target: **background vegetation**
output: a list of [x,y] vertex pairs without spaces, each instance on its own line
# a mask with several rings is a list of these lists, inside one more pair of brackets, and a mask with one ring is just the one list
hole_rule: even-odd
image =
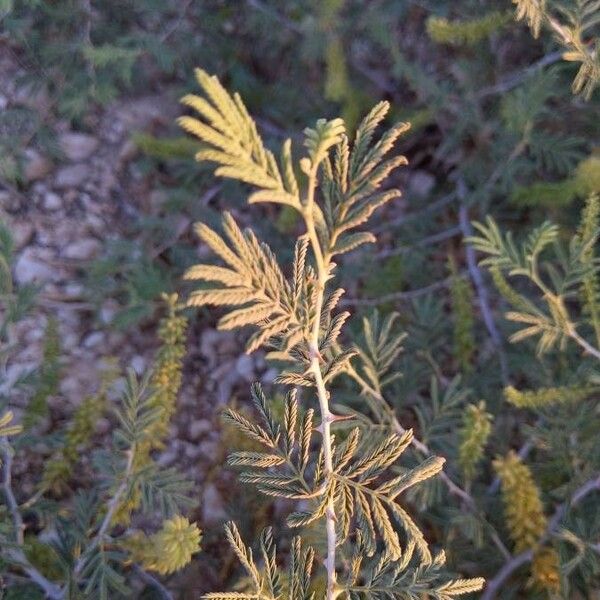
[[[192,232],[196,220],[217,228],[224,209],[273,247],[284,265],[292,262],[290,239],[304,232],[302,222],[288,206],[246,206],[246,185],[214,178],[210,168],[193,160],[201,145],[176,126],[179,98],[195,90],[194,66],[216,74],[228,89],[241,93],[269,148],[290,137],[299,153],[304,126],[341,115],[351,131],[378,100],[391,102],[390,120],[413,124],[398,146],[410,163],[391,178],[404,196],[379,210],[371,228],[379,241],[342,257],[339,274],[346,293],[339,304],[352,313],[345,342],[358,346],[362,357],[332,389],[333,404],[369,413],[364,425],[373,431],[415,429],[407,468],[434,454],[446,458],[445,473],[408,493],[407,503],[430,543],[446,551],[450,572],[489,580],[483,598],[595,598],[600,592],[598,357],[600,341],[595,249],[600,187],[598,2],[372,0],[222,1],[0,0],[0,207],[6,228],[1,237],[3,378],[0,415],[10,409],[25,431],[4,430],[3,474],[14,461],[13,481],[4,479],[1,519],[3,552],[3,593],[9,598],[43,598],[40,586],[22,580],[24,560],[54,586],[69,585],[81,547],[87,548],[89,594],[153,597],[195,598],[204,592],[245,584],[222,540],[222,522],[233,517],[248,541],[266,525],[283,523],[290,505],[257,496],[225,466],[225,453],[246,443],[218,417],[226,405],[251,416],[248,382],[255,378],[278,391],[263,353],[249,360],[242,354],[248,334],[215,333],[218,311],[184,312],[176,294],[189,295],[181,275],[207,253]],[[203,530],[202,550],[182,572],[143,553],[144,538],[163,535],[181,512]],[[105,497],[114,497],[132,444],[143,450],[125,508],[115,501],[117,543],[108,553],[97,553]],[[384,321],[405,349],[377,358],[375,340]],[[11,520],[9,485],[20,507],[21,525]],[[128,555],[155,575],[123,566]],[[141,429],[131,415],[148,411]],[[198,546],[194,530],[189,530],[190,553]],[[286,559],[290,540],[277,541]],[[75,534],[64,522],[81,524]]]

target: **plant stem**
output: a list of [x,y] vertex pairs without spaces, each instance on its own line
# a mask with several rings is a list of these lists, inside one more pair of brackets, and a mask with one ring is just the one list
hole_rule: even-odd
[[[488,292],[476,259],[474,249],[472,245],[465,242],[465,251],[469,273],[475,287],[483,320],[497,353],[499,362],[502,381],[504,386],[509,385],[509,372],[507,359],[503,347],[502,338],[496,326],[490,305]],[[468,210],[466,205],[462,200],[459,206],[459,217],[460,227],[464,240],[474,235],[468,215]],[[466,190],[463,182],[459,180],[460,188],[458,195],[463,201]]]
[[589,354],[600,360],[600,350],[599,350],[590,344],[576,332],[575,328],[571,327],[568,331],[569,336],[581,347]]
[[[538,547],[545,543],[549,538],[553,536],[568,508],[575,506],[583,500],[586,496],[592,492],[600,490],[600,475],[596,475],[595,477],[589,480],[574,491],[568,500],[558,506],[555,511],[542,538],[537,545]],[[502,589],[506,581],[512,574],[517,569],[534,559],[534,550],[530,549],[515,556],[502,567],[494,577],[487,582],[484,593],[481,597],[481,600],[493,600],[498,592]]]
[[[318,165],[313,165],[308,181],[307,195],[303,214],[315,261],[317,278],[316,285],[316,295],[314,319],[309,343],[311,360],[310,368],[315,380],[321,416],[321,422],[320,431],[322,435],[322,443],[324,462],[324,472],[327,483],[333,476],[331,425],[333,416],[329,408],[329,400],[322,374],[320,364],[319,342],[321,315],[323,304],[325,287],[328,276],[328,259],[324,256],[318,236],[315,228],[313,207],[316,182],[316,174]],[[337,542],[335,526],[335,509],[332,496],[328,502],[326,514],[327,554],[325,561],[327,576],[327,600],[333,600],[336,596],[336,548]]]
[[76,564],[73,572],[75,576],[79,575],[85,565],[87,555],[93,550],[101,544],[112,522],[114,515],[119,507],[121,500],[127,489],[132,472],[135,454],[135,445],[132,445],[127,452],[127,461],[122,480],[108,504],[108,508],[103,520],[96,534],[87,547],[85,552],[79,559]]
[[0,444],[2,451],[3,473],[2,482],[1,486],[5,497],[7,508],[11,518],[15,532],[16,541],[18,548],[10,548],[6,550],[6,556],[13,562],[19,565],[31,581],[43,589],[46,596],[54,600],[60,600],[63,596],[60,587],[47,579],[29,562],[22,549],[24,541],[24,526],[19,507],[12,489],[12,452],[5,438],[0,438]]

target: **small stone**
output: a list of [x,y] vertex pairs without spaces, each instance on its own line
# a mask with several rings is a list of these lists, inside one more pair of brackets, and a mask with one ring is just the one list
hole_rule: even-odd
[[15,264],[14,272],[17,283],[22,284],[27,284],[36,282],[40,283],[52,280],[55,274],[53,269],[37,256],[34,248],[28,247],[22,253]]
[[95,428],[96,433],[100,435],[106,434],[110,429],[111,425],[109,420],[107,418],[101,417],[96,421]]
[[171,465],[176,462],[177,458],[177,454],[176,450],[172,450],[170,449],[162,454],[158,459],[157,463],[162,466],[167,467]]
[[99,143],[97,139],[87,134],[76,132],[63,133],[59,138],[59,144],[62,151],[67,158],[72,161],[81,161],[87,159],[97,148]]
[[266,384],[270,384],[274,382],[279,373],[279,371],[272,367],[267,370],[263,374],[261,379],[262,383]]
[[88,166],[84,164],[75,165],[64,167],[59,170],[56,176],[55,184],[57,188],[62,189],[81,186],[89,177],[90,173],[90,170]]
[[[80,391],[80,384],[78,380],[74,377],[68,377],[61,380],[60,387],[60,393],[65,397],[77,397]],[[63,404],[63,410],[64,408],[64,402]]]
[[44,209],[53,212],[58,210],[62,208],[62,201],[61,197],[57,194],[51,191],[46,193],[44,197],[43,204]]
[[28,82],[17,89],[12,100],[15,104],[20,104],[36,111],[37,114],[45,115],[50,110],[51,102],[47,89],[32,82]]
[[114,319],[119,309],[118,304],[112,299],[107,299],[102,305],[100,312],[100,319],[103,324],[110,324]]
[[133,140],[129,139],[123,145],[120,150],[119,155],[119,162],[128,162],[134,158],[139,151],[137,144]]
[[184,449],[185,456],[191,460],[195,460],[199,458],[201,454],[201,449],[194,444],[186,443]]
[[236,370],[239,375],[244,379],[249,382],[253,382],[255,377],[254,372],[254,364],[252,359],[248,354],[240,355],[236,361]]
[[74,332],[69,332],[62,336],[61,343],[64,348],[70,349],[75,348],[78,344],[79,340],[79,336]]
[[138,375],[140,375],[144,373],[146,366],[146,361],[144,357],[140,355],[135,355],[131,360],[131,366]]
[[214,440],[204,440],[198,445],[199,451],[199,456],[201,456],[206,460],[213,462],[218,457],[219,453],[220,443]]
[[[24,221],[19,222],[14,222],[10,224],[10,229],[16,249],[19,250],[28,245],[32,239],[34,232],[34,227],[32,223]],[[0,198],[0,206],[2,202]]]
[[23,174],[26,182],[32,182],[41,179],[50,173],[52,169],[52,163],[45,157],[36,150],[32,148],[27,148],[24,153],[24,167]]
[[204,487],[202,503],[202,519],[205,526],[213,526],[227,519],[227,515],[224,509],[222,497],[213,483],[209,483]]
[[420,170],[414,172],[411,177],[409,183],[409,188],[412,194],[421,197],[427,196],[431,191],[435,185],[435,177],[426,171]]
[[63,253],[64,257],[77,260],[89,260],[100,250],[100,243],[94,239],[88,238],[74,242],[66,247]]
[[103,332],[99,331],[89,334],[84,340],[82,345],[86,348],[92,348],[96,347],[100,345],[104,342],[105,336]]
[[200,419],[191,422],[189,426],[188,433],[190,440],[195,441],[199,439],[212,430],[213,426],[210,421],[204,419]]
[[64,291],[64,295],[70,299],[80,299],[84,293],[84,289],[82,285],[75,283],[70,283],[65,286]]

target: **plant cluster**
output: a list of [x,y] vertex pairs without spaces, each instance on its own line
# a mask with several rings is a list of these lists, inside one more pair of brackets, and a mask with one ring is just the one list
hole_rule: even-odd
[[[116,365],[108,366],[103,373],[100,389],[81,402],[62,429],[40,437],[52,443],[43,456],[43,471],[36,475],[36,491],[27,498],[13,483],[13,461],[27,459],[40,441],[39,417],[49,395],[56,393],[60,361],[56,323],[48,321],[42,368],[36,376],[24,377],[15,382],[6,376],[6,365],[14,348],[14,328],[36,298],[15,290],[10,269],[12,259],[11,240],[8,228],[1,227],[3,273],[1,287],[3,371],[0,401],[1,502],[0,507],[0,576],[10,598],[107,598],[111,596],[129,597],[138,581],[163,588],[149,573],[169,574],[184,567],[199,550],[201,535],[197,526],[179,514],[193,505],[190,484],[178,471],[160,468],[152,451],[164,439],[181,375],[185,319],[181,316],[176,296],[166,298],[167,312],[160,325],[161,346],[153,369],[140,380],[131,369],[122,377]],[[98,419],[113,416],[113,439],[109,446],[99,448],[94,438]],[[22,412],[22,425],[14,424],[14,411],[9,409],[16,386],[24,388],[29,400]],[[142,515],[160,522],[158,531],[150,535],[138,530],[136,524]],[[118,378],[122,388],[118,402],[113,406],[111,391]],[[82,458],[92,451],[91,461]]]
[[[134,239],[117,241],[90,267],[86,288],[115,296],[123,305],[118,324],[127,327],[166,309],[159,328],[160,347],[153,370],[141,381],[110,366],[63,426],[45,436],[49,449],[33,496],[12,486],[12,465],[31,454],[61,376],[59,322],[48,319],[43,362],[39,370],[1,388],[2,488],[0,508],[0,573],[8,597],[133,597],[147,593],[176,598],[168,577],[188,563],[200,545],[200,530],[183,515],[196,493],[181,475],[158,465],[181,382],[187,323],[195,307],[205,324],[219,310],[218,329],[248,331],[246,351],[263,353],[277,367],[276,387],[253,385],[247,406],[233,397],[223,416],[234,443],[228,462],[262,497],[270,527],[261,531],[249,514],[226,526],[227,539],[244,572],[231,571],[225,544],[215,544],[223,590],[208,595],[214,599],[451,598],[472,592],[482,598],[592,598],[600,592],[600,448],[598,444],[600,321],[597,253],[600,181],[597,107],[599,6],[596,0],[490,2],[462,1],[330,0],[287,3],[263,0],[234,3],[219,1],[155,7],[152,1],[129,5],[113,23],[114,3],[76,3],[88,36],[72,29],[69,4],[16,3],[4,12],[19,56],[41,63],[61,105],[52,109],[79,122],[91,102],[104,103],[125,89],[144,89],[170,81],[187,88],[192,62],[218,74],[233,94],[201,68],[195,73],[204,94],[183,96],[186,114],[178,122],[191,137],[135,133],[134,140],[144,156],[136,163],[168,197],[160,210],[136,226]],[[1,338],[7,356],[15,343],[13,326],[35,303],[35,289],[12,285],[10,235],[0,231]],[[175,231],[170,218],[181,213],[198,224],[194,231],[219,262],[197,264],[196,241]],[[94,431],[98,417],[112,414],[115,390],[127,382],[113,421],[114,439],[104,449]],[[9,148],[45,140],[46,128],[13,132],[11,115]],[[186,314],[175,294],[181,275],[194,289],[186,294]],[[26,392],[27,406],[14,406],[13,384]],[[245,197],[260,216],[247,229]],[[59,51],[74,63],[56,67]],[[189,571],[205,568],[204,553]],[[385,130],[386,116],[400,123]]]
[[[259,188],[249,196],[249,203],[270,202],[293,207],[305,221],[306,231],[296,242],[291,278],[287,280],[272,250],[249,229],[242,231],[227,212],[223,221],[226,240],[204,224],[197,227],[197,234],[227,266],[197,265],[187,270],[186,277],[206,284],[189,295],[189,306],[213,305],[235,307],[218,321],[221,329],[254,325],[247,352],[267,344],[270,358],[285,362],[277,382],[289,386],[282,423],[275,420],[263,389],[256,383],[251,393],[262,422],[256,424],[230,408],[224,416],[264,449],[259,452],[233,452],[228,464],[246,468],[240,475],[243,482],[255,484],[264,495],[306,502],[306,509],[290,513],[286,522],[292,529],[325,522],[326,548],[323,558],[326,574],[325,597],[371,598],[425,596],[444,600],[482,589],[483,579],[451,579],[443,578],[444,552],[433,555],[421,529],[399,501],[400,495],[439,473],[445,460],[434,456],[392,478],[390,470],[413,441],[412,431],[369,439],[368,431],[358,425],[348,433],[334,433],[337,424],[360,423],[359,415],[333,413],[328,386],[348,369],[351,359],[361,353],[338,342],[349,313],[335,311],[344,290],[328,288],[337,268],[332,257],[344,254],[365,243],[376,241],[371,233],[351,231],[366,223],[375,210],[399,195],[397,190],[380,191],[381,182],[396,168],[406,163],[404,156],[388,156],[397,138],[408,128],[403,122],[391,128],[376,141],[374,135],[389,109],[388,103],[377,104],[359,125],[351,144],[342,119],[322,120],[304,131],[307,154],[294,166],[289,138],[284,142],[279,165],[273,153],[266,149],[239,95],[230,96],[217,79],[198,69],[196,75],[206,97],[186,96],[182,101],[197,112],[200,118],[182,117],[179,124],[209,146],[195,157],[217,163],[216,175],[240,180]],[[282,587],[271,531],[266,531],[260,545],[266,571],[262,575],[250,550],[243,543],[234,524],[228,525],[228,538],[254,585],[248,594],[213,593],[206,597],[222,600],[233,598],[278,598]],[[294,600],[312,597],[314,550],[298,537],[294,538],[287,595]],[[308,409],[299,407],[297,388],[306,388]],[[305,174],[304,191],[297,182],[296,171]],[[377,350],[386,345],[391,319]],[[309,404],[318,405],[319,425],[313,424],[315,409]]]

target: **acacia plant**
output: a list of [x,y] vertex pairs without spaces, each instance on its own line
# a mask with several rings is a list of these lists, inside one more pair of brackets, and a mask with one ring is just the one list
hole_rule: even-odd
[[[528,460],[543,477],[545,490],[540,490],[529,466],[524,461],[529,451],[521,450],[519,456],[513,451],[493,462],[502,484],[506,523],[517,554],[489,581],[483,600],[492,600],[515,570],[531,561],[531,574],[536,586],[563,597],[573,597],[577,589],[586,594],[595,584],[595,569],[589,567],[599,550],[596,541],[597,501],[586,498],[600,489],[600,466],[598,462],[598,386],[597,363],[600,358],[600,325],[599,262],[595,251],[599,235],[600,199],[593,193],[586,201],[579,226],[565,245],[560,241],[564,234],[557,225],[547,221],[531,231],[524,241],[517,242],[510,232],[505,234],[490,216],[485,223],[473,223],[479,234],[468,240],[485,256],[480,263],[488,267],[499,292],[510,308],[504,316],[516,326],[509,341],[518,342],[535,341],[539,363],[549,375],[550,384],[526,390],[508,384],[504,390],[505,400],[515,407],[536,412],[536,422],[527,435],[535,455]],[[560,501],[551,519],[543,512],[542,491],[548,492]]]
[[[185,95],[182,102],[196,111],[199,117],[181,116],[180,125],[207,145],[197,155],[197,160],[217,163],[216,175],[253,185],[249,203],[269,202],[291,207],[302,217],[307,231],[296,240],[291,277],[287,278],[274,253],[250,229],[242,230],[228,212],[223,215],[223,237],[203,223],[195,230],[226,266],[200,264],[189,268],[185,278],[203,283],[188,299],[189,306],[233,306],[219,321],[219,328],[228,330],[249,325],[255,328],[246,351],[269,347],[268,357],[283,363],[277,382],[288,387],[283,422],[275,420],[267,398],[259,383],[252,387],[252,398],[262,421],[256,424],[234,410],[227,410],[226,418],[265,449],[259,452],[233,452],[228,463],[244,467],[241,480],[255,484],[263,494],[301,502],[303,508],[288,515],[287,525],[298,529],[323,521],[326,532],[325,569],[327,598],[429,597],[446,600],[482,588],[483,579],[453,579],[444,572],[445,552],[433,555],[423,534],[399,499],[403,492],[440,472],[445,460],[434,456],[392,478],[388,472],[412,441],[412,430],[373,440],[357,427],[334,434],[331,430],[353,418],[332,412],[331,386],[335,378],[347,371],[357,351],[338,342],[349,313],[335,311],[344,290],[332,287],[338,257],[376,238],[369,231],[357,231],[379,207],[401,195],[398,190],[380,187],[390,173],[407,162],[405,156],[388,156],[396,141],[410,127],[405,122],[392,126],[375,142],[375,133],[389,109],[387,101],[378,103],[359,125],[351,144],[342,119],[322,120],[304,131],[306,154],[295,166],[290,139],[284,141],[279,162],[264,145],[239,95],[230,95],[215,78],[198,69],[195,74],[206,96]],[[284,577],[280,574],[271,530],[267,530],[260,539],[262,566],[258,565],[233,523],[227,525],[227,537],[252,582],[252,591],[209,594],[214,599],[248,598],[275,599],[281,596]],[[289,599],[298,600],[315,596],[311,583],[321,576],[313,567],[315,551],[298,537],[293,539],[287,584]],[[319,423],[315,424],[314,397],[318,403]],[[301,409],[299,391],[304,390]]]
[[[35,290],[16,285],[12,276],[12,241],[9,230],[0,222],[0,437],[0,597],[62,600],[81,598],[130,598],[142,581],[148,588],[164,589],[151,572],[169,575],[185,567],[200,549],[201,531],[180,513],[192,506],[191,483],[176,469],[166,469],[157,463],[155,450],[164,444],[180,384],[187,325],[176,294],[165,298],[168,313],[160,320],[159,335],[161,344],[152,369],[139,381],[132,369],[122,376],[116,364],[104,370],[99,389],[82,400],[61,428],[39,428],[40,409],[46,409],[48,396],[57,393],[60,361],[56,326],[48,326],[46,334],[52,343],[47,342],[39,372],[42,376],[23,375],[14,382],[8,377],[6,368],[16,348],[16,326],[35,301]],[[29,459],[33,453],[42,453],[43,471],[28,473],[35,485],[34,493],[26,492],[22,479],[14,477],[14,463]],[[112,438],[99,440],[95,430],[99,419],[113,417]],[[122,391],[115,407],[109,397],[120,378]],[[152,535],[138,528],[150,519],[156,529]],[[14,401],[21,394],[29,399],[25,407]],[[38,449],[41,441],[48,449]]]

